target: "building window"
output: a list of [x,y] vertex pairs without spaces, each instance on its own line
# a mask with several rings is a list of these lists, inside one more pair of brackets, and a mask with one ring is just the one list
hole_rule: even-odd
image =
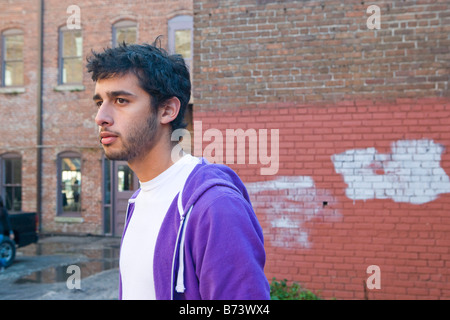
[[168,40],[169,52],[172,54],[178,54],[182,55],[190,69],[192,75],[193,40],[193,17],[185,15],[181,15],[176,17],[169,20],[168,25]]
[[82,31],[79,29],[67,29],[67,27],[62,27],[60,30],[59,57],[59,84],[81,84],[83,76],[82,55],[83,44],[82,43]]
[[112,34],[113,32],[113,47],[117,47],[118,45],[123,43],[132,44],[137,43],[137,25],[135,22],[127,20],[123,20],[118,22],[113,25]]
[[6,206],[7,210],[13,212],[20,212],[22,209],[22,163],[21,156],[17,154],[5,154],[0,158],[1,162],[1,169],[0,173],[1,179],[0,183],[1,187],[1,194]]
[[58,215],[75,216],[81,216],[81,158],[79,154],[71,152],[67,152],[59,155],[58,160]]
[[[180,15],[169,20],[168,25],[168,48],[170,54],[178,54],[182,55],[188,68],[189,68],[191,81],[191,90],[192,92],[193,76],[193,20],[192,16],[184,15]],[[193,131],[193,96],[191,93],[191,99],[185,113],[185,121],[188,125],[187,127],[192,137]],[[185,152],[190,152],[187,150],[193,150],[193,141],[191,138],[191,146],[187,145],[186,142],[182,142],[181,145]]]
[[23,50],[24,39],[22,30],[12,29],[6,31],[2,33],[2,86],[7,87],[24,86],[24,73]]
[[112,176],[111,172],[112,168],[112,161],[108,159],[103,155],[103,202],[104,224],[104,234],[113,234],[113,221],[112,208],[113,210],[112,201]]
[[125,165],[119,165],[118,168],[118,177],[117,175],[118,183],[118,190],[119,192],[128,191],[133,191],[134,189],[134,174],[132,170],[130,169],[128,165],[124,164]]

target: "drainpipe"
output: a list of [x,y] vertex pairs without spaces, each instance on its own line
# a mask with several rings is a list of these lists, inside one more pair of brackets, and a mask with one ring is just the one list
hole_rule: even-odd
[[42,120],[43,110],[43,60],[44,26],[44,0],[39,0],[38,16],[38,62],[37,91],[37,154],[37,177],[36,208],[38,220],[38,231],[41,232],[42,228],[42,158],[43,128]]

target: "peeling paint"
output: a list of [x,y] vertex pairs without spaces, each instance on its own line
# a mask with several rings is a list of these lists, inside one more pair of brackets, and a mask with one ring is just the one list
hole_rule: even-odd
[[450,180],[448,176],[440,165],[441,157],[444,147],[427,138],[420,140],[402,140],[391,143],[391,154],[381,154],[374,148],[348,150],[340,154],[333,155],[332,159],[336,172],[342,175],[347,186],[346,191],[346,196],[354,200],[385,199],[391,199],[396,202],[402,202],[420,205],[434,200],[441,194],[450,192]]
[[[270,235],[271,243],[273,246],[284,247],[292,247],[311,248],[312,244],[310,240],[310,230],[306,225],[307,222],[331,222],[340,221],[342,217],[339,211],[330,207],[337,202],[329,190],[321,189],[316,188],[313,178],[306,176],[280,176],[274,180],[250,183],[245,184],[251,197],[255,210],[263,212],[270,225],[266,227],[265,233]],[[276,201],[272,201],[272,197],[276,197]]]

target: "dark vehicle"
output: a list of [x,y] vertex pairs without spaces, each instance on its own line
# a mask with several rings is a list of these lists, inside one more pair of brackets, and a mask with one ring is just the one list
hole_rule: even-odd
[[38,236],[36,230],[37,221],[37,217],[36,213],[10,213],[9,216],[11,227],[14,234],[14,240],[11,240],[8,233],[5,233],[2,241],[0,244],[0,258],[3,258],[7,267],[11,265],[15,259],[16,247],[23,247],[38,241]]

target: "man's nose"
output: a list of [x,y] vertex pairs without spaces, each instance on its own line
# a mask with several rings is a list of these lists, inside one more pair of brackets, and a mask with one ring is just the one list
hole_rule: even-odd
[[103,102],[101,106],[99,108],[96,116],[95,119],[96,124],[101,127],[105,127],[112,126],[114,122],[113,119],[110,106],[105,102]]

